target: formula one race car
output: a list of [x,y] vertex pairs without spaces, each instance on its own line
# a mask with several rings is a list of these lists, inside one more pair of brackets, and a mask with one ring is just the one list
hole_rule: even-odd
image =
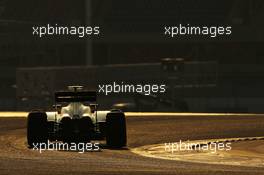
[[33,111],[28,114],[27,123],[27,139],[29,147],[33,147],[34,143],[45,143],[48,141],[62,141],[66,143],[77,142],[89,142],[92,140],[106,140],[106,145],[109,147],[118,148],[125,147],[127,142],[126,131],[126,122],[124,113],[120,110],[102,111],[97,111],[96,96],[96,91],[84,91],[82,86],[69,86],[69,90],[67,91],[55,93],[55,104],[54,106],[55,110],[50,112]]

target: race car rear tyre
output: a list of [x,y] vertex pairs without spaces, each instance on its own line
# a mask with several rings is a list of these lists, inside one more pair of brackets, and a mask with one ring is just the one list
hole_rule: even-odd
[[48,137],[48,129],[47,116],[45,112],[30,112],[27,118],[27,142],[29,147],[31,148],[34,146],[38,146],[42,143],[47,143]]
[[73,129],[72,120],[68,117],[63,117],[61,121],[62,135],[62,141],[66,143],[70,143],[72,142],[74,138],[73,133]]
[[114,111],[109,113],[108,113],[106,117],[106,143],[108,147],[115,148],[121,148],[126,146],[127,142],[126,125],[126,121],[125,116],[123,112]]
[[91,134],[93,131],[93,127],[94,129],[92,121],[90,117],[84,117],[80,119],[79,122],[80,135],[79,142],[84,143],[90,142],[91,138]]

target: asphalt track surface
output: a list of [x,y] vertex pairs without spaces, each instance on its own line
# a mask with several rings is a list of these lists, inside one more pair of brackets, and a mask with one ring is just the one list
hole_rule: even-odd
[[181,140],[192,140],[211,139],[264,136],[264,115],[224,115],[216,116],[199,115],[195,116],[186,114],[186,115],[171,116],[169,115],[161,116],[155,115],[154,117],[141,115],[127,118],[128,149],[118,150],[103,149],[99,152],[86,152],[82,154],[76,152],[60,151],[46,151],[41,154],[26,147],[26,118],[0,118],[0,174],[50,174],[54,175],[61,174],[124,174],[128,175],[133,174],[169,174],[206,175],[210,174],[215,175],[246,175],[250,174],[259,175],[264,175],[264,168],[260,167],[254,167],[197,163],[171,160],[167,160],[145,157],[134,153],[130,150],[144,145],[157,144],[168,142],[175,142]]

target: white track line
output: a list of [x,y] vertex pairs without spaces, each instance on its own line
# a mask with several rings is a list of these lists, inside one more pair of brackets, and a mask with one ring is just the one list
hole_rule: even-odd
[[27,117],[28,113],[29,112],[0,112],[0,118],[10,118],[23,117],[21,118]]
[[[264,114],[245,113],[189,113],[171,112],[125,112],[125,115],[128,117],[219,117],[226,116],[235,117],[239,117],[243,116],[246,117],[250,117],[255,116],[264,117]],[[11,112],[6,111],[8,112],[0,112],[0,118],[4,118],[21,117],[27,117],[28,113],[29,112],[15,112],[9,111]]]
[[206,117],[210,116],[211,117],[228,116],[243,116],[247,117],[254,116],[259,116],[264,117],[264,114],[246,113],[190,113],[172,112],[126,112],[125,115],[129,117],[158,117],[162,116],[166,117],[189,117],[187,116],[194,117]]

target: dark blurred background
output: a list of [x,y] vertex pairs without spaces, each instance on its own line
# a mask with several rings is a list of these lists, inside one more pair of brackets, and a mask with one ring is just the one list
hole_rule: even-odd
[[[131,84],[140,83],[165,83],[168,88],[166,94],[159,94],[148,97],[128,94],[124,95],[116,94],[107,97],[101,96],[99,100],[104,108],[112,107],[113,104],[132,104],[134,110],[186,111],[197,112],[264,112],[263,104],[264,72],[264,30],[264,1],[256,0],[147,0],[114,1],[110,0],[85,0],[61,2],[48,0],[42,1],[26,1],[0,0],[0,106],[0,110],[28,110],[34,107],[44,108],[51,105],[53,101],[52,93],[56,90],[62,90],[66,85],[81,84],[93,90],[99,84],[115,81],[123,81]],[[83,39],[72,37],[48,37],[38,38],[32,35],[32,26],[42,25],[55,24],[79,26],[84,25],[100,26],[101,32],[100,37]],[[232,26],[233,30],[232,36],[226,36],[219,38],[197,37],[168,38],[163,35],[165,25],[176,25],[180,23],[185,24],[211,26]],[[167,67],[176,65],[184,67],[184,69],[171,70]],[[174,58],[184,58],[183,62],[175,62]],[[166,62],[165,58],[173,58]]]

